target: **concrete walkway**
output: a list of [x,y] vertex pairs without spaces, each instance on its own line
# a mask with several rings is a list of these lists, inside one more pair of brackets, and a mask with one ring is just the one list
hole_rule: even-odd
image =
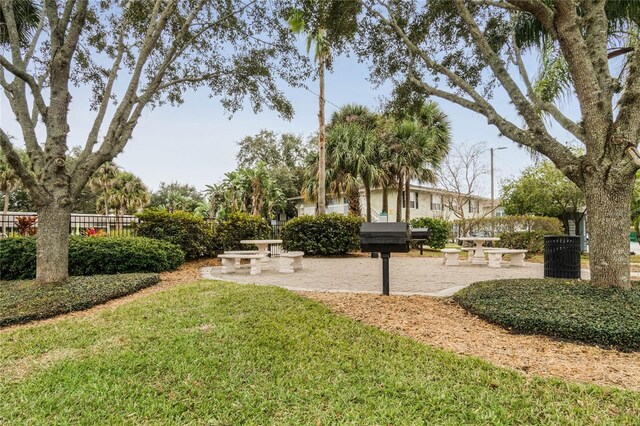
[[[382,289],[382,260],[365,257],[352,257],[350,258],[304,258],[303,263],[304,269],[293,274],[282,274],[278,272],[278,259],[271,259],[271,270],[263,270],[262,275],[250,276],[248,266],[235,273],[222,275],[220,267],[203,267],[200,274],[206,279],[229,281],[246,284],[273,285],[292,290],[307,291],[348,292],[381,294]],[[461,262],[460,266],[444,266],[441,259],[421,257],[393,256],[390,260],[390,293],[398,295],[424,295],[442,297],[449,296],[474,282],[495,279],[520,278],[543,278],[543,265],[538,263],[525,263],[525,267],[511,267],[505,262],[502,268],[490,268],[485,265],[471,265],[466,262]],[[588,271],[582,270],[582,278],[588,278]]]

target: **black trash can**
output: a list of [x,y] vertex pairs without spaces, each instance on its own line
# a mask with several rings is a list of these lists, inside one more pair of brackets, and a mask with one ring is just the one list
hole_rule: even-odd
[[544,278],[566,278],[579,279],[581,276],[580,253],[581,255],[580,236],[574,236],[562,235],[558,236],[544,236]]

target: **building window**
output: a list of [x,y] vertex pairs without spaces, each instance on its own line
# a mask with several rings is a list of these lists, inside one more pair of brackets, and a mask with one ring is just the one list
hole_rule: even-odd
[[480,211],[479,200],[469,200],[469,213],[479,213]]
[[431,194],[431,210],[438,211],[442,210],[442,199],[441,195]]
[[[418,209],[419,207],[419,199],[418,192],[410,192],[410,208],[413,209]],[[406,208],[406,195],[405,197],[406,192],[403,191],[402,196],[402,208]]]

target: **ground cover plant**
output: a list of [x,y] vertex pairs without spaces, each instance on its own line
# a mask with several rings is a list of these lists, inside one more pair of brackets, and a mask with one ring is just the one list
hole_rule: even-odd
[[[69,241],[69,272],[71,276],[145,272],[161,272],[176,269],[184,262],[184,254],[179,247],[170,243],[149,238],[135,237],[96,237],[70,236]],[[0,279],[7,280],[35,278],[36,273],[36,237],[14,237],[0,240]]]
[[279,288],[203,281],[167,290],[87,316],[0,333],[0,423],[15,424],[63,423],[238,424],[427,424],[635,424],[640,413],[638,393],[524,376],[510,370],[498,368],[480,360],[425,346],[408,338],[393,335],[334,314],[322,305]]
[[139,274],[97,275],[86,277],[71,277],[64,283],[41,285],[32,280],[0,281],[0,326],[22,323],[88,308],[115,298],[127,295],[157,283],[159,279],[158,274]]
[[542,334],[554,337],[619,348],[625,350],[640,350],[640,284],[634,283],[631,290],[626,291],[618,288],[597,288],[584,281],[555,279],[518,279],[516,280],[499,280],[476,283],[456,293],[453,298],[467,310],[491,322],[521,333]]

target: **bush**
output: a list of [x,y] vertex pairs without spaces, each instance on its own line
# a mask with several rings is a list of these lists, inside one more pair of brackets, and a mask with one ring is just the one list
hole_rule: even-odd
[[454,294],[454,299],[468,311],[492,322],[517,332],[531,334],[542,334],[555,337],[614,347],[624,350],[640,350],[640,285],[635,283],[629,292],[616,288],[596,288],[583,281],[554,279],[519,279],[479,282]]
[[185,254],[186,259],[190,260],[210,256],[215,253],[218,245],[215,239],[212,227],[200,217],[188,212],[180,211],[170,213],[165,210],[155,209],[149,209],[137,214],[138,222],[132,226],[137,236],[152,238],[169,242],[180,247]]
[[[78,275],[85,275],[108,274],[142,272],[160,272],[175,269],[184,262],[184,253],[175,245],[162,241],[139,237],[107,237],[93,238],[77,236],[71,236],[69,240],[69,274],[73,276]],[[4,239],[0,243],[0,278],[4,280],[25,279],[35,278],[36,262],[36,237],[13,237]]]
[[454,222],[464,236],[468,234],[494,234],[520,232],[541,232],[547,235],[556,235],[564,233],[562,224],[558,218],[537,216],[504,216],[500,217],[487,217],[474,219],[458,220]]
[[452,232],[451,223],[445,220],[427,217],[411,219],[410,223],[412,228],[429,228],[431,232],[429,239],[425,240],[426,245],[434,249],[441,249],[445,248],[446,244],[449,240]]
[[220,249],[225,250],[231,250],[246,249],[250,247],[241,245],[239,241],[249,239],[268,239],[272,238],[272,229],[268,222],[263,218],[246,213],[239,212],[230,214],[227,219],[219,222],[215,228],[216,239]]
[[522,232],[502,233],[497,236],[501,239],[495,244],[505,248],[518,249],[526,249],[530,253],[544,253],[544,236],[550,234],[545,232],[533,231],[531,232]]
[[0,282],[0,326],[4,326],[46,318],[61,314],[84,309],[103,303],[115,298],[124,296],[155,284],[160,280],[157,274],[125,274],[121,275],[97,275],[89,277],[70,277],[65,283],[40,286],[33,281],[22,281]]
[[359,250],[360,245],[359,236],[362,218],[351,215],[347,216],[335,213],[312,216],[302,216],[288,221],[284,226],[282,232],[283,245],[286,250],[293,251],[302,251],[309,255],[343,255],[351,251]]

